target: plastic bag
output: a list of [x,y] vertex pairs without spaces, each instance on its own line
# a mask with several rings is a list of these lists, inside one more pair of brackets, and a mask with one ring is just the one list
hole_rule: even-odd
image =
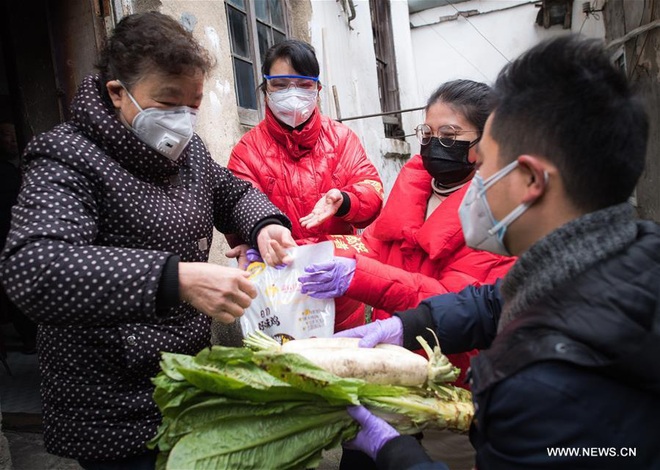
[[262,262],[252,262],[247,269],[251,274],[249,278],[255,283],[258,294],[240,318],[241,325],[244,336],[257,330],[261,331],[277,340],[281,343],[295,339],[332,336],[334,330],[335,310],[334,299],[316,299],[300,292],[301,286],[297,279],[305,274],[304,269],[308,264],[331,261],[334,254],[334,246],[331,241],[295,247],[287,250],[293,256],[293,262],[285,268],[277,269]]

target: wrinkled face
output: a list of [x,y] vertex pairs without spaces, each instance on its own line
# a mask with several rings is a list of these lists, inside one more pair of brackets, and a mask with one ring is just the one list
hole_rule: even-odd
[[[200,71],[192,74],[167,75],[157,71],[149,72],[135,84],[130,91],[133,96],[142,109],[153,108],[159,108],[166,109],[179,106],[187,106],[194,109],[198,109],[202,101],[203,93],[204,74]],[[114,105],[122,119],[131,126],[135,117],[140,111],[131,100],[126,92],[116,79],[107,83],[107,88]]]
[[[456,131],[455,139],[471,141],[479,137],[479,132],[475,125],[468,121],[464,115],[442,101],[438,101],[429,107],[426,113],[425,120],[425,124],[430,127],[432,136],[438,136],[447,134],[449,137]],[[468,158],[468,162],[473,163],[477,160],[476,146],[469,149]]]

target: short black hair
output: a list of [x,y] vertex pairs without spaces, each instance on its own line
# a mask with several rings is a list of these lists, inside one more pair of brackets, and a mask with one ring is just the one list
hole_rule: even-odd
[[631,195],[644,168],[649,127],[648,118],[642,102],[634,92],[623,72],[614,65],[602,41],[583,38],[577,35],[569,35],[545,41],[532,48],[502,70],[494,86],[497,101],[491,124],[491,135],[499,147],[500,156],[506,164],[525,153],[545,158],[557,166],[568,197],[577,208],[588,212],[625,202]]
[[[265,55],[262,66],[262,75],[270,75],[270,70],[274,62],[278,59],[286,59],[294,70],[303,76],[318,77],[320,72],[319,64],[313,46],[303,41],[295,39],[289,39],[278,43],[269,48]],[[265,81],[260,84],[261,89],[265,94],[266,88]]]
[[429,108],[438,102],[445,103],[460,113],[481,132],[483,131],[486,121],[494,106],[494,98],[491,87],[484,83],[478,82],[470,80],[460,79],[447,82],[443,84],[436,90],[432,94],[428,99],[425,111],[428,112]]
[[103,82],[118,79],[129,89],[147,73],[156,70],[169,75],[187,74],[201,71],[206,75],[214,67],[214,61],[204,47],[196,41],[191,33],[172,17],[155,11],[127,15],[117,25],[106,43],[97,66]]

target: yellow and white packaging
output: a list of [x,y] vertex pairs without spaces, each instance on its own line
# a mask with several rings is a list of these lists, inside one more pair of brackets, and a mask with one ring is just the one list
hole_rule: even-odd
[[334,253],[334,244],[330,241],[300,246],[287,250],[294,260],[289,266],[279,269],[269,266],[262,262],[252,262],[247,269],[251,274],[249,278],[255,283],[258,294],[240,318],[240,322],[244,336],[258,330],[272,337],[281,343],[295,339],[332,336],[334,331],[335,309],[334,299],[316,299],[300,292],[301,286],[297,279],[305,274],[304,269],[310,264],[332,261]]

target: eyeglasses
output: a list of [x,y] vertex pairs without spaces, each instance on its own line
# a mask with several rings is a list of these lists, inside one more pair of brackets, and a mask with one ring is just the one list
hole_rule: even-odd
[[448,148],[453,146],[460,135],[471,133],[476,133],[477,137],[474,141],[470,141],[470,146],[474,145],[479,140],[481,132],[476,130],[468,130],[456,129],[454,126],[450,125],[441,126],[435,135],[429,125],[421,124],[415,128],[415,133],[421,145],[425,145],[429,143],[432,137],[437,137],[442,145]]
[[316,89],[319,78],[317,77],[313,77],[297,75],[263,75],[264,79],[266,80],[267,88],[272,91],[279,91],[286,90],[293,86],[293,87],[301,89],[310,90]]

